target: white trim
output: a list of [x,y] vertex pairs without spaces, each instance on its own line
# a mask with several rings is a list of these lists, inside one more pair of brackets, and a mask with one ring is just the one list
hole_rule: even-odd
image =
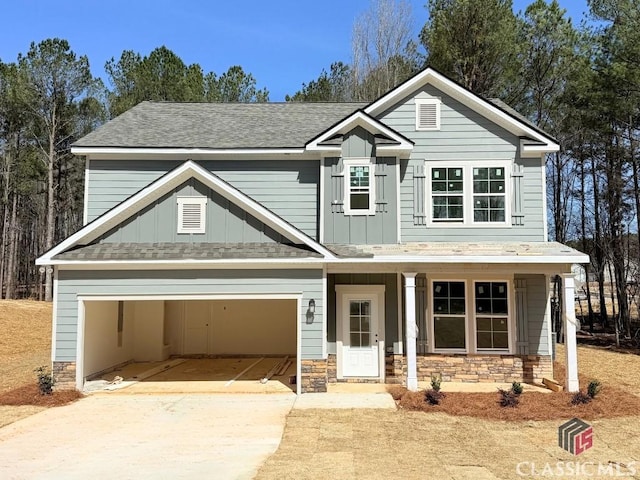
[[76,343],[77,341],[76,350],[76,389],[82,392],[84,385],[84,350],[85,328],[85,308],[84,301],[78,297],[77,308],[77,330]]
[[[545,242],[549,241],[548,234],[548,214],[547,207],[548,209],[547,201],[547,182],[546,159],[546,154],[541,154],[542,180],[542,198],[543,232],[543,239]],[[589,263],[588,259],[585,263]]]
[[546,145],[542,145],[538,143],[535,144],[527,143],[528,139],[520,139],[520,156],[523,158],[535,158],[541,155],[545,155],[547,153],[551,153],[559,151],[559,146],[555,149],[551,149]]
[[322,358],[324,359],[328,358],[328,337],[327,333],[328,323],[328,284],[327,269],[326,264],[323,268],[322,277],[322,345]]
[[[493,355],[516,355],[516,342],[515,337],[516,333],[515,314],[515,289],[513,279],[513,274],[498,275],[494,274],[486,275],[477,275],[465,276],[441,274],[428,275],[427,290],[427,309],[429,313],[425,316],[427,324],[428,350],[432,353],[439,354],[464,354]],[[476,340],[477,328],[475,305],[475,286],[476,282],[498,282],[507,284],[507,302],[508,349],[478,349]],[[433,282],[464,282],[465,290],[465,349],[436,349],[433,318],[436,314],[433,307]]]
[[567,391],[572,393],[579,391],[578,363],[576,334],[578,323],[575,313],[575,276],[571,273],[561,273],[563,285],[563,300],[562,313],[564,330],[565,346],[566,384]]
[[398,337],[397,346],[397,353],[395,350],[393,354],[404,355],[404,344],[402,328],[403,318],[402,311],[402,273],[397,272],[397,313],[397,339]]
[[418,329],[415,310],[416,306],[416,279],[417,273],[413,272],[403,272],[402,274],[405,278],[405,306],[406,354],[407,370],[406,385],[409,390],[413,391],[417,391],[418,386],[417,373],[417,329]]
[[400,157],[396,157],[396,199],[397,233],[397,242],[400,244],[402,240],[402,224],[401,193],[401,184],[400,180],[401,176]]
[[56,360],[57,327],[57,318],[58,296],[59,283],[58,278],[58,268],[54,267],[50,267],[54,269],[53,276],[53,286],[52,313],[52,325],[51,348],[51,360],[52,362]]
[[[204,234],[206,231],[206,208],[208,201],[208,197],[202,196],[178,196],[177,199],[178,210],[177,225],[177,234]],[[199,225],[195,228],[189,228],[184,225],[184,205],[197,205],[199,208]]]
[[152,148],[110,147],[93,147],[71,146],[71,152],[75,155],[91,155],[92,157],[96,155],[117,155],[128,156],[129,161],[132,155],[149,155],[171,157],[175,157],[175,155],[213,155],[217,154],[230,155],[254,155],[273,154],[277,155],[284,154],[304,154],[305,148],[288,148],[270,149],[266,148],[246,149],[195,148],[164,148],[160,147]]
[[296,395],[301,395],[302,392],[301,387],[301,367],[302,345],[302,334],[301,329],[303,320],[302,307],[302,302],[303,298],[301,293],[301,295],[297,296],[296,302],[298,315],[297,314],[298,319],[296,323],[296,336],[297,340],[296,355]]
[[88,155],[85,160],[84,188],[83,209],[83,226],[88,223],[88,214],[89,192],[89,188],[90,166],[90,159]]
[[306,245],[328,258],[336,258],[330,251],[276,215],[254,200],[232,187],[217,176],[209,172],[193,161],[188,160],[165,176],[149,185],[139,192],[110,210],[101,217],[87,225],[36,260],[37,265],[57,264],[61,262],[53,260],[54,256],[82,242],[89,243],[108,231],[190,178],[195,178],[227,199],[238,205],[256,218],[269,226],[289,240],[296,241]]
[[[415,127],[416,131],[439,131],[441,127],[441,100],[438,98],[417,98],[414,100],[415,106]],[[421,126],[421,118],[420,114],[422,105],[434,105],[436,110],[435,114],[436,116],[436,123],[434,127],[427,127]]]
[[559,145],[549,137],[539,132],[523,122],[513,117],[494,105],[454,82],[443,75],[429,67],[424,70],[366,107],[363,112],[375,117],[412,93],[429,84],[446,94],[451,96],[478,113],[504,128],[515,135],[528,137],[543,144],[537,148],[548,152],[558,151]]
[[[385,376],[386,359],[385,338],[386,317],[385,312],[385,285],[374,284],[370,285],[348,285],[341,284],[335,285],[336,299],[336,374],[338,379],[346,378],[343,374],[342,358],[343,346],[343,326],[344,319],[342,318],[343,300],[348,297],[361,295],[370,297],[377,296],[378,332],[378,377],[365,377],[368,378],[377,378],[380,382],[384,382]],[[347,378],[360,378],[350,376]]]
[[[470,160],[425,162],[425,203],[424,207],[427,220],[427,226],[433,228],[500,228],[511,227],[511,203],[513,195],[511,188],[511,173],[513,160],[504,159],[502,160]],[[474,194],[473,189],[473,172],[474,168],[504,168],[504,183],[505,189],[504,193],[505,203],[505,222],[474,222],[474,199],[476,195],[484,195],[486,194]],[[463,191],[461,195],[463,199],[463,221],[435,221],[432,213],[433,197],[439,193],[432,191],[432,170],[438,168],[462,168],[463,180]],[[487,192],[486,197],[492,194]]]
[[324,205],[325,197],[325,183],[326,185],[325,176],[325,157],[321,157],[319,164],[320,166],[319,189],[319,202],[318,217],[319,215],[318,224],[318,233],[319,243],[323,244],[324,240],[324,232],[325,228],[324,224],[325,220],[325,209]]
[[[375,174],[376,166],[374,159],[366,157],[352,157],[343,159],[344,183],[344,215],[349,216],[371,216],[375,215],[376,205],[376,192],[375,188],[376,178]],[[369,204],[368,209],[351,209],[351,184],[350,167],[364,167],[368,168],[369,185],[368,186]]]
[[94,301],[132,301],[155,300],[257,300],[296,300],[297,307],[296,322],[297,351],[296,360],[296,394],[301,395],[301,369],[302,337],[301,326],[304,320],[302,309],[303,292],[267,294],[226,294],[182,294],[130,295],[77,295],[77,302],[78,306],[76,348],[76,389],[82,391],[84,387],[84,341],[86,324],[85,313],[85,302]]
[[360,111],[356,111],[331,128],[307,143],[306,148],[309,151],[332,152],[341,151],[341,147],[333,146],[323,146],[319,144],[337,134],[344,134],[359,126],[372,133],[378,133],[386,136],[399,143],[399,145],[381,145],[375,149],[386,152],[388,150],[400,152],[408,157],[413,148],[413,143],[408,140],[376,119]]

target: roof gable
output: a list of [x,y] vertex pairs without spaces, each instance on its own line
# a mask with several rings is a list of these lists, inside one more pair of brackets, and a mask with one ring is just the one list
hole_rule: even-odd
[[[560,150],[557,141],[534,125],[505,104],[501,102],[489,101],[479,96],[428,66],[426,69],[404,82],[364,108],[364,112],[374,117],[383,113],[405,98],[428,84],[459,101],[481,115],[515,135],[529,140],[522,143],[522,150],[523,156],[538,156],[542,153],[554,152]],[[530,149],[533,140],[536,146]]]
[[218,193],[231,202],[239,206],[251,215],[271,228],[276,232],[292,242],[305,245],[328,258],[334,258],[333,254],[323,246],[263,206],[233,187],[216,175],[206,170],[190,159],[93,221],[65,240],[36,260],[36,264],[40,265],[55,264],[53,257],[73,247],[90,243],[105,235],[115,227],[191,178],[195,178],[204,185]]
[[386,140],[376,145],[376,150],[381,153],[396,154],[408,156],[413,148],[413,142],[394,130],[385,125],[375,118],[362,111],[357,111],[335,124],[307,143],[306,150],[328,152],[340,152],[341,145],[331,141],[338,135],[344,135],[351,131],[357,127],[362,127],[367,131],[376,135],[380,135]]

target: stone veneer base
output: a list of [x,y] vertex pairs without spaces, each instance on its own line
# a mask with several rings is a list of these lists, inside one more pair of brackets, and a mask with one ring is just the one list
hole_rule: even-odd
[[54,390],[72,390],[76,389],[76,363],[72,362],[54,361],[52,367],[52,372],[54,380]]

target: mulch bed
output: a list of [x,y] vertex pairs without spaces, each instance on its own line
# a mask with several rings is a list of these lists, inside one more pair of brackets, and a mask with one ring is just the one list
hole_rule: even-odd
[[73,402],[85,396],[76,390],[69,390],[55,391],[49,395],[42,395],[39,390],[38,386],[34,384],[28,384],[0,394],[0,405],[11,406],[17,406],[30,405],[46,407],[62,406]]
[[[389,391],[396,401],[398,407],[405,410],[446,413],[452,415],[473,417],[494,420],[512,421],[533,420],[538,421],[564,419],[576,417],[586,420],[627,416],[634,416],[640,414],[640,397],[616,387],[605,385],[597,396],[589,404],[571,405],[572,394],[565,392],[551,393],[525,392],[520,395],[519,405],[515,407],[500,407],[498,390],[494,393],[447,392],[439,405],[430,405],[425,399],[425,391],[409,392],[406,388],[399,386],[390,387]],[[555,363],[554,370],[556,379],[562,384],[564,380],[564,366]],[[580,385],[584,390],[591,379],[580,377]]]

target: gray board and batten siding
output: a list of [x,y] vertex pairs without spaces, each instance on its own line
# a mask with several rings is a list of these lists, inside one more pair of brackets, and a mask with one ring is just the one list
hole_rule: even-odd
[[[287,240],[268,226],[202,183],[192,178],[171,192],[165,195],[104,235],[98,241],[102,243],[142,243],[201,242],[227,244],[242,243],[287,243]],[[207,197],[205,220],[205,234],[186,233],[178,233],[178,197]]]
[[[401,237],[403,242],[444,241],[495,241],[498,237],[503,241],[544,241],[544,194],[545,172],[541,158],[520,158],[519,153],[519,138],[466,106],[432,86],[428,85],[419,91],[408,96],[377,117],[391,128],[415,142],[410,159],[400,161]],[[429,179],[425,177],[424,162],[453,161],[457,160],[510,160],[514,162],[511,187],[512,195],[511,208],[512,212],[511,227],[427,227],[424,209],[425,184]],[[415,131],[415,98],[439,98],[441,102],[441,123],[439,131]]]
[[[219,295],[244,294],[248,295],[273,294],[302,295],[302,300],[298,317],[301,328],[301,359],[322,359],[323,331],[322,321],[324,309],[322,291],[322,269],[262,270],[234,270],[156,270],[134,271],[96,271],[60,270],[58,274],[58,297],[56,314],[55,361],[76,361],[78,314],[78,296],[116,296],[149,295],[151,291],[160,300],[169,295]],[[315,300],[315,316],[310,322],[306,316],[310,299]]]
[[[319,174],[318,161],[297,160],[293,161],[283,160],[265,161],[243,160],[239,161],[221,160],[219,161],[197,161],[200,166],[216,174],[231,185],[272,211],[314,239],[318,239],[318,222]],[[91,160],[88,175],[89,185],[87,203],[88,221],[91,221],[142,189],[183,162],[176,160]]]
[[[328,243],[353,244],[393,244],[398,242],[397,227],[397,157],[376,157],[374,135],[361,127],[357,127],[344,136],[342,147],[342,158],[332,157],[324,159],[323,171],[325,188],[324,205],[324,241]],[[373,176],[375,199],[375,215],[344,215],[345,189],[345,172],[343,158],[370,158],[373,165]]]

